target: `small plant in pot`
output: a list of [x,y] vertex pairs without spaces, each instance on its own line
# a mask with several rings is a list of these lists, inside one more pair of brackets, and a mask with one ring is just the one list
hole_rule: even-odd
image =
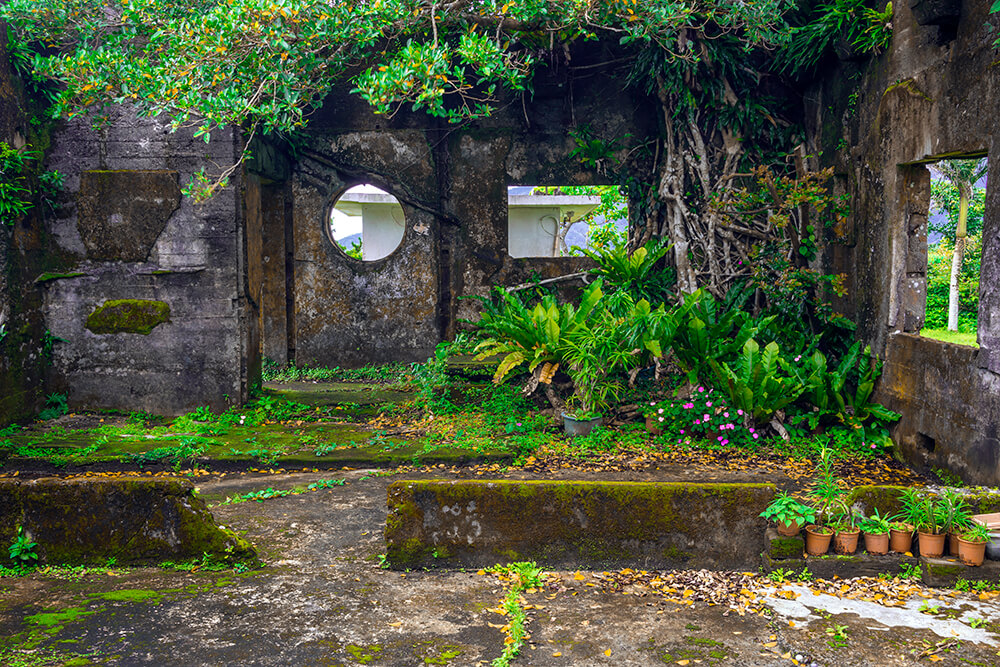
[[864,541],[866,551],[871,554],[887,554],[889,550],[890,532],[891,524],[889,518],[882,516],[876,508],[874,513],[870,516],[861,520],[860,527],[864,534]]
[[856,515],[843,495],[837,502],[836,520],[834,524],[835,533],[833,539],[833,545],[835,553],[843,555],[849,555],[856,552],[860,532],[856,520]]
[[903,490],[899,498],[902,507],[901,511],[890,519],[890,551],[901,553],[911,552],[913,536],[916,524],[921,516],[921,494],[917,489],[908,488]]
[[609,377],[612,370],[625,367],[630,358],[629,353],[616,349],[607,349],[612,342],[587,330],[567,340],[564,356],[568,364],[567,372],[573,381],[574,393],[569,402],[570,411],[563,414],[565,432],[570,435],[586,435],[602,422],[602,411],[608,408],[611,401],[616,400],[621,388],[620,383]]
[[942,532],[948,535],[949,552],[953,555],[957,555],[959,547],[958,540],[959,536],[973,527],[971,508],[961,494],[951,488],[943,492],[938,502],[941,510]]
[[921,557],[937,558],[943,555],[945,543],[947,535],[942,530],[942,506],[929,495],[924,495],[921,499],[919,506],[919,517],[915,523],[918,534],[918,546]]
[[812,507],[803,503],[785,492],[780,492],[774,500],[759,516],[776,522],[778,535],[787,536],[797,536],[804,525],[816,523],[816,512]]
[[957,537],[957,556],[962,563],[971,566],[981,566],[984,562],[986,546],[991,538],[990,530],[985,526],[974,522],[970,528]]
[[[816,482],[810,495],[817,513],[817,518],[825,524],[833,518],[839,506],[843,504],[845,495],[832,468],[832,452],[824,446],[820,452],[820,460],[816,468]],[[806,525],[806,554],[811,555],[822,555],[826,553],[834,534],[834,529],[828,525]]]

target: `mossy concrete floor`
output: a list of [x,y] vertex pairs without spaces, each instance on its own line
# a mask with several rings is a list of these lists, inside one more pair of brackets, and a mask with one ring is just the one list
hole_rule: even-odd
[[[371,476],[372,471],[345,471],[346,486],[270,500],[215,507],[217,520],[243,533],[258,546],[267,564],[263,570],[239,575],[231,572],[180,572],[154,568],[89,573],[78,580],[58,579],[49,574],[0,579],[0,663],[7,665],[324,665],[487,665],[502,652],[505,617],[494,612],[505,591],[492,575],[458,571],[392,572],[379,568],[389,476]],[[805,665],[928,665],[920,653],[939,645],[943,664],[995,665],[1000,661],[995,643],[1000,611],[996,599],[981,601],[973,594],[926,593],[943,608],[935,617],[916,609],[923,598],[910,599],[906,608],[891,608],[804,591],[793,599],[779,592],[763,599],[764,605],[777,610],[769,617],[749,612],[743,615],[721,606],[677,603],[654,595],[616,592],[593,583],[601,573],[561,572],[562,585],[524,594],[530,639],[514,665],[791,665],[796,656]],[[201,481],[201,493],[209,502],[255,489],[302,486],[331,473],[270,476],[233,475]],[[829,630],[842,627],[845,645],[833,647]],[[416,475],[441,477],[449,472],[433,470]]]

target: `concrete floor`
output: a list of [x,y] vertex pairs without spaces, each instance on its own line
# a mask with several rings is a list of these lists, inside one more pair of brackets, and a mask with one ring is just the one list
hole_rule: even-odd
[[[506,618],[492,611],[506,593],[492,574],[456,571],[393,572],[379,568],[388,476],[366,477],[371,470],[286,475],[236,475],[199,481],[201,495],[211,502],[236,493],[310,482],[318,478],[346,477],[346,486],[266,501],[219,506],[213,510],[219,522],[243,532],[259,548],[267,567],[256,572],[181,572],[158,568],[91,571],[78,578],[39,573],[28,577],[0,579],[0,663],[7,665],[156,665],[160,666],[243,665],[489,665],[502,651]],[[730,598],[753,601],[743,610],[725,603],[723,577],[742,582],[741,574],[704,575],[680,573],[692,581],[693,595],[631,583],[619,573],[555,572],[540,590],[524,594],[530,637],[515,665],[929,665],[999,665],[1000,598],[911,586],[911,593],[895,607],[820,592],[811,582],[774,586],[754,576],[753,590],[733,588]],[[710,606],[699,599],[718,593],[722,603]]]

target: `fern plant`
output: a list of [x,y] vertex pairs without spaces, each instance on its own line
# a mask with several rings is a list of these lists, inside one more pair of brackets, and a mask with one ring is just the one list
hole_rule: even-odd
[[721,388],[728,393],[732,405],[750,415],[756,423],[768,423],[776,413],[797,399],[804,389],[799,379],[785,373],[779,365],[779,349],[777,343],[769,342],[762,352],[758,343],[751,338],[744,344],[742,352],[732,365],[713,359],[709,362]]

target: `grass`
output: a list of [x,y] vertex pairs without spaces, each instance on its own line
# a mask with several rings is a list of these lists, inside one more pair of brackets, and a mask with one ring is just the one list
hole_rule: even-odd
[[976,332],[966,333],[968,332],[956,332],[945,329],[933,329],[925,328],[920,331],[919,335],[923,337],[938,340],[949,343],[971,346],[978,348],[977,336]]

